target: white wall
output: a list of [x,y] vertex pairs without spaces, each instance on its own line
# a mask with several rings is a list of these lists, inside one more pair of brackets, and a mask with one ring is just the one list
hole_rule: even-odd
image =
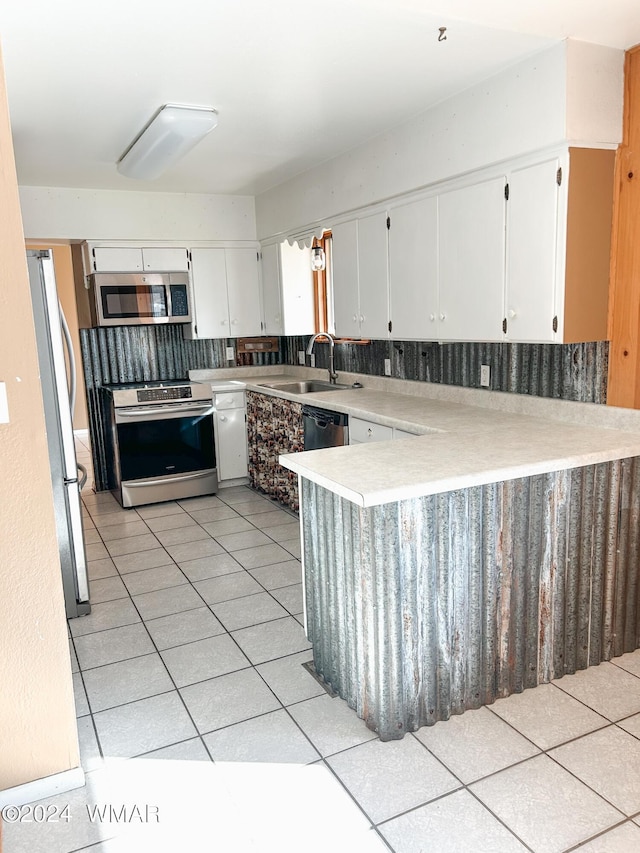
[[567,102],[566,137],[573,144],[621,143],[622,137],[624,86],[624,51],[571,39],[566,42],[567,50]]
[[156,241],[249,240],[256,240],[255,207],[254,198],[249,196],[235,196],[98,190],[23,186],[19,189],[25,238],[39,240],[152,240]]
[[[406,123],[255,198],[259,240],[282,233],[482,167],[564,142],[569,131],[580,134],[580,140],[615,145],[621,140],[622,80],[623,52],[581,42],[574,47],[564,41],[439,104]],[[567,107],[568,94],[577,102],[569,111]],[[607,108],[602,107],[608,98],[611,103]]]

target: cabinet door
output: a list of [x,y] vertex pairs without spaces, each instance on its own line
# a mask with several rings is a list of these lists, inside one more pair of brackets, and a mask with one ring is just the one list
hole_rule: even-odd
[[284,335],[284,329],[282,315],[279,257],[279,248],[277,244],[265,246],[262,250],[262,260],[261,275],[264,333],[268,335]]
[[552,326],[556,301],[556,246],[559,189],[556,178],[560,160],[554,159],[515,171],[509,177],[509,199],[507,207],[507,273],[506,298],[507,336],[509,340],[528,342],[552,342],[556,339]]
[[375,442],[391,440],[393,436],[393,429],[388,426],[358,418],[350,417],[349,422],[349,443],[351,444]]
[[503,339],[502,328],[505,270],[505,178],[501,177],[446,193],[438,196],[439,244],[439,332],[441,340],[498,341]]
[[259,288],[258,263],[258,256],[255,248],[233,248],[224,250],[226,256],[227,290],[229,304],[230,336],[235,337],[258,336],[262,333]]
[[161,247],[159,248],[142,248],[143,267],[145,271],[167,272],[176,271],[188,271],[188,257],[186,248]]
[[389,337],[388,258],[386,213],[382,212],[358,220],[358,265],[360,333],[362,337],[380,339]]
[[332,285],[335,327],[335,332],[338,337],[359,337],[360,331],[358,289],[358,228],[356,220],[352,220],[332,227]]
[[428,340],[437,339],[438,330],[438,257],[437,198],[431,197],[393,208],[390,213],[391,225],[389,232],[389,283],[390,317],[392,324],[391,338],[403,340],[407,339]]
[[247,431],[244,406],[243,408],[225,409],[216,413],[215,435],[216,439],[218,477],[220,481],[247,477],[248,471],[247,438]]
[[142,252],[140,248],[134,247],[121,248],[113,247],[96,247],[92,250],[93,266],[94,270],[100,272],[137,272],[143,270]]
[[282,295],[282,302],[284,318],[284,335],[308,335],[315,333],[315,317],[313,273],[311,266],[311,249],[306,247],[300,248],[296,243],[292,246],[285,242],[280,245],[280,260]]
[[198,338],[221,338],[230,336],[226,273],[225,248],[194,248],[191,252],[194,319],[193,324],[194,336]]

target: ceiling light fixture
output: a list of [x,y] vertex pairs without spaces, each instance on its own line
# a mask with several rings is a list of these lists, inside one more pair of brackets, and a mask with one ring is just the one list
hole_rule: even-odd
[[188,152],[217,125],[218,115],[216,110],[210,107],[193,107],[171,104],[167,104],[160,108],[138,135],[117,163],[117,170],[127,177],[143,180],[153,180],[178,161]]

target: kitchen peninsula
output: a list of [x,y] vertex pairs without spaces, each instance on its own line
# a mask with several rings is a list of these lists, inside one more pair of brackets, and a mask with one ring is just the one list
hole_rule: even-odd
[[[640,418],[637,412],[592,405],[357,376],[366,388],[304,396],[311,402],[417,434],[413,438],[282,456],[281,463],[300,476],[307,633],[313,647],[316,670],[383,739],[401,738],[404,733],[635,649],[638,645],[638,563],[640,544]],[[254,391],[277,393],[259,385],[266,377],[244,379]],[[355,381],[341,373],[341,382]]]

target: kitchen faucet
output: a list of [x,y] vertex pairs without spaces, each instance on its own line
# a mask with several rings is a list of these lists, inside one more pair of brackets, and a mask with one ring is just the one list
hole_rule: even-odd
[[331,384],[335,384],[337,379],[337,374],[334,370],[334,351],[335,339],[329,332],[318,332],[311,337],[306,350],[307,355],[311,355],[315,341],[323,337],[328,339],[330,347],[329,354],[329,366],[328,370],[329,374],[329,381]]

